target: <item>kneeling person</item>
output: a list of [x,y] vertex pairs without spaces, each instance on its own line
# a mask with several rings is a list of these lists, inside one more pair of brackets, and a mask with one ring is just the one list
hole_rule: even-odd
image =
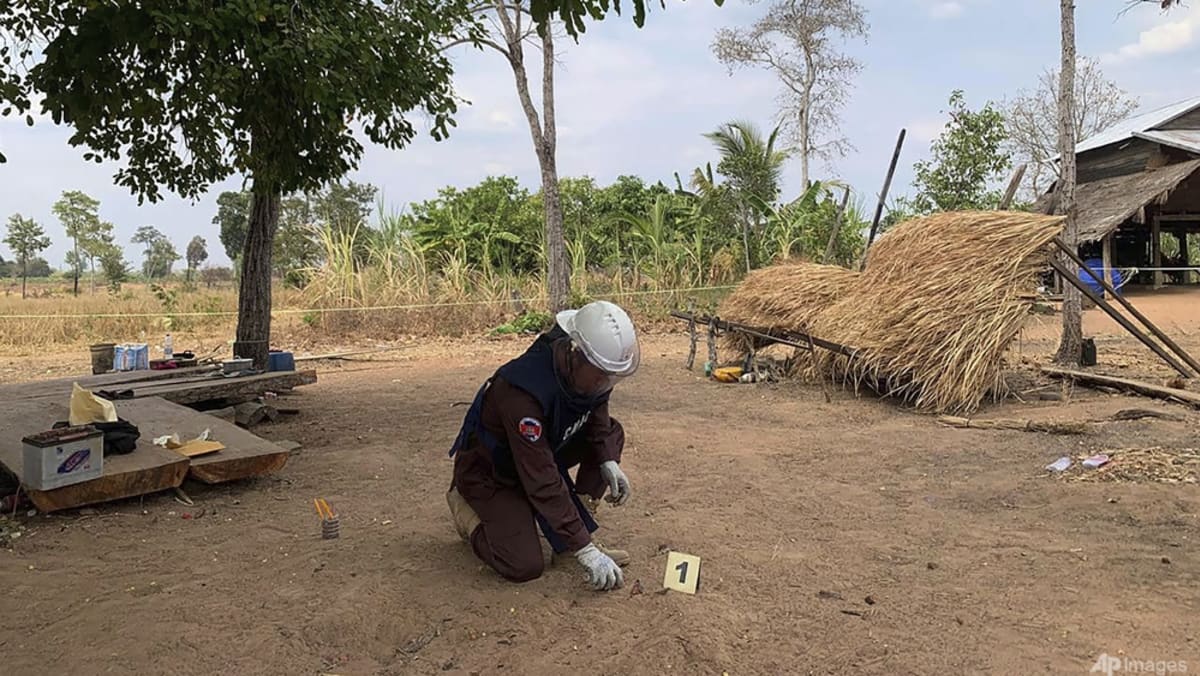
[[[615,382],[636,372],[641,358],[634,327],[627,313],[613,303],[598,300],[579,309],[559,312],[554,329],[539,336],[524,354],[500,367],[477,393],[449,455],[455,458],[453,479],[447,498],[459,535],[470,543],[476,555],[506,579],[521,582],[541,576],[544,566],[538,530],[546,537],[556,555],[571,551],[585,569],[594,588],[606,590],[620,587],[624,579],[619,566],[629,563],[628,553],[602,548],[590,535],[599,527],[578,495],[600,499],[608,489],[610,502],[620,506],[630,497],[630,483],[619,466],[624,440],[623,426],[608,414],[608,400]],[[574,480],[567,470],[579,466]]]

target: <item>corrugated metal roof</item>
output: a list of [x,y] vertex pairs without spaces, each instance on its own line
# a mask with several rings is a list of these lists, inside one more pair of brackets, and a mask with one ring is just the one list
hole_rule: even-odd
[[1132,135],[1138,138],[1142,138],[1160,144],[1177,148],[1190,152],[1200,154],[1200,130],[1152,130],[1144,132],[1136,132]]
[[1075,149],[1077,154],[1133,138],[1135,133],[1149,131],[1195,109],[1200,107],[1200,96],[1194,97],[1154,110],[1131,117],[1108,128],[1077,144]]

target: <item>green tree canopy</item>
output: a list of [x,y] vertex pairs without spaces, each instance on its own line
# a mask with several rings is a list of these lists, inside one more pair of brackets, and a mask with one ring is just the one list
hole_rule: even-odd
[[8,219],[7,232],[4,242],[14,254],[20,267],[22,278],[22,298],[26,296],[26,282],[29,264],[35,255],[49,247],[50,241],[41,225],[31,218],[25,218],[18,214],[14,214]]
[[132,242],[145,245],[144,251],[143,274],[150,279],[168,276],[175,261],[179,260],[180,256],[169,240],[156,228],[152,226],[141,226],[132,238]]
[[211,222],[219,227],[219,239],[227,255],[231,261],[239,260],[245,245],[246,236],[249,226],[249,221],[251,194],[247,191],[224,191],[219,194],[217,199],[218,211]]
[[192,273],[197,268],[208,258],[207,243],[203,237],[196,234],[189,243],[186,249],[187,275],[188,281],[191,281]]
[[165,189],[186,197],[197,197],[215,183],[238,173],[248,178],[254,198],[243,253],[236,350],[264,365],[270,337],[272,247],[281,195],[321,188],[355,166],[363,154],[362,137],[392,149],[406,145],[417,133],[409,113],[423,111],[435,140],[445,138],[458,104],[451,87],[451,64],[440,48],[451,35],[478,35],[468,0],[340,0],[316,4],[264,0],[183,0],[165,5],[118,0],[100,3],[46,3],[35,0],[15,0],[15,13],[5,13],[0,27],[24,36],[46,35],[43,60],[15,80],[7,60],[4,96],[25,108],[31,91],[36,91],[54,122],[74,127],[70,143],[88,147],[87,158],[120,163],[114,179],[141,199],[158,200]]
[[950,120],[939,137],[931,144],[931,158],[927,161],[920,161],[914,164],[915,177],[913,183],[916,193],[909,206],[919,215],[938,211],[997,208],[1002,193],[994,186],[1011,166],[1011,154],[1006,148],[1007,137],[1004,116],[990,101],[976,112],[968,108],[962,90],[955,90],[950,97]]
[[80,191],[63,191],[61,198],[52,207],[52,211],[63,226],[67,235],[73,242],[73,249],[68,255],[68,265],[73,269],[74,283],[74,292],[78,295],[78,281],[82,270],[89,257],[88,249],[101,250],[106,234],[111,243],[111,224],[101,222],[98,215],[99,201]]

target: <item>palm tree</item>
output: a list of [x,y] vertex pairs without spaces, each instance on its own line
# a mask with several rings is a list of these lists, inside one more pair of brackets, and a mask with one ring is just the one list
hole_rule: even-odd
[[[780,130],[778,126],[765,138],[756,125],[747,121],[736,120],[721,125],[716,131],[705,134],[717,149],[721,157],[716,169],[731,190],[737,218],[742,229],[747,271],[752,267],[750,255],[750,233],[761,228],[764,215],[759,204],[773,204],[779,197],[783,166],[790,153],[775,147]],[[710,167],[707,175],[698,168],[692,180],[693,188],[702,193],[713,190],[712,172]]]

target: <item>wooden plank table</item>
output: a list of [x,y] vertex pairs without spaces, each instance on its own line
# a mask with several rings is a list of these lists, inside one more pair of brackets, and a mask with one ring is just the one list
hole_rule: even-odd
[[222,419],[158,398],[151,397],[117,402],[118,414],[138,425],[143,437],[151,439],[164,435],[177,434],[182,441],[193,439],[206,429],[210,430],[212,440],[221,442],[226,447],[215,453],[192,458],[188,473],[190,477],[205,483],[212,484],[265,475],[281,470],[288,460],[289,451]]
[[[189,460],[173,451],[154,446],[151,439],[144,430],[133,453],[105,457],[102,477],[47,491],[26,490],[33,504],[44,513],[153,493],[180,486],[188,472]],[[21,440],[26,435],[50,429],[54,422],[68,419],[67,401],[35,400],[5,402],[5,414],[0,417],[0,463],[19,478],[23,472],[23,446]],[[118,403],[118,415],[125,416],[123,408]]]
[[115,378],[99,381],[94,378],[67,379],[0,386],[0,402],[5,402],[30,399],[58,400],[65,404],[69,401],[73,382],[79,382],[80,386],[93,391],[105,389],[132,390],[134,398],[160,397],[179,404],[197,404],[207,401],[227,399],[242,400],[258,396],[267,391],[286,391],[295,387],[315,383],[317,379],[316,370],[276,372],[226,378],[216,374],[207,366],[193,369],[176,369],[159,372],[147,371],[135,372],[143,374],[175,373],[174,377],[156,376],[135,378],[127,374],[106,374],[110,376],[126,376],[124,380]]
[[195,381],[191,379],[179,382],[169,381],[132,387],[135,399],[157,397],[179,404],[195,404],[214,400],[254,398],[267,391],[285,391],[299,386],[316,383],[317,379],[316,370],[284,372],[269,372],[255,375],[226,378],[218,376]]
[[0,401],[46,397],[69,396],[72,388],[72,384],[77,382],[80,386],[90,390],[107,389],[129,389],[135,384],[169,381],[180,382],[195,379],[220,370],[220,366],[212,365],[173,369],[130,371],[62,378],[0,385]]

